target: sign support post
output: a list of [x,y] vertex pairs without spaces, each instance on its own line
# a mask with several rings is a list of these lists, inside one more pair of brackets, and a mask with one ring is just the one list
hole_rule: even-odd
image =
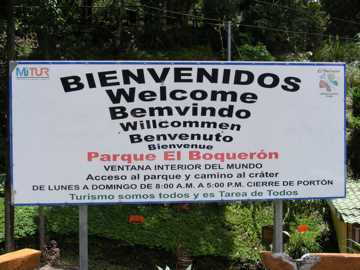
[[275,253],[282,253],[283,251],[283,200],[274,200],[273,203],[274,215],[273,219],[274,223],[273,230],[273,235],[272,252]]
[[232,39],[231,34],[232,36],[231,29],[231,21],[229,21],[231,20],[227,21],[227,61],[231,61],[231,49],[232,51],[231,44]]
[[[282,234],[283,228],[283,201],[281,200],[275,200],[273,204],[274,214],[274,220],[273,241],[273,253],[282,253],[283,251],[283,232]],[[231,43],[232,39],[231,34],[232,36],[231,29],[231,21],[227,21],[227,61],[231,61],[231,56],[232,52],[231,51]]]
[[88,206],[86,205],[80,205],[79,208],[79,252],[80,270],[88,270]]

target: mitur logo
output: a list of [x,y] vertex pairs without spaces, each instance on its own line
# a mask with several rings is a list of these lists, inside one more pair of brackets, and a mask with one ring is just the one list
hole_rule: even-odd
[[16,67],[16,78],[23,79],[48,79],[49,77],[49,68],[45,67]]
[[320,74],[319,79],[319,89],[322,90],[320,94],[326,96],[326,97],[330,97],[338,95],[339,85],[339,79],[340,71],[335,69],[326,69],[322,68],[317,71]]

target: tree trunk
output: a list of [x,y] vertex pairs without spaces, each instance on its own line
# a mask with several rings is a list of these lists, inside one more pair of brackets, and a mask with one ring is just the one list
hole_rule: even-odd
[[[38,224],[39,250],[43,251],[45,248],[47,243],[46,234],[46,221],[44,211],[45,208],[43,206],[39,206],[38,209]],[[42,52],[42,59],[46,59],[47,60],[51,59],[50,54],[51,49],[50,48],[50,42],[49,33],[46,28],[46,31],[42,30],[38,32],[39,46]]]
[[[12,201],[11,171],[9,168],[8,172],[7,177],[5,181],[5,214],[5,247],[6,251],[11,251],[15,249],[14,236],[14,208],[11,203]],[[6,57],[7,63],[12,60],[15,60],[15,21],[13,9],[14,7],[14,0],[7,0],[7,30],[6,53]],[[9,134],[7,134],[7,140],[8,154],[10,150],[9,147]],[[8,157],[6,159],[8,162]]]
[[43,206],[39,206],[38,211],[39,222],[38,226],[39,238],[39,246],[40,246],[39,250],[43,250],[45,248],[46,244],[46,225],[45,221],[44,208]]
[[125,12],[125,7],[124,0],[120,0],[118,4],[119,6],[118,5],[117,23],[117,27],[115,41],[115,50],[118,54],[121,50],[121,47],[123,43],[122,41],[123,25],[123,20]]
[[39,29],[37,32],[38,39],[39,49],[41,52],[42,60],[50,60],[50,56],[49,58],[50,52],[50,42],[49,31],[46,26],[45,29]]
[[186,270],[187,267],[192,264],[192,259],[191,254],[184,249],[181,245],[178,245],[176,253],[176,260],[177,258],[176,266],[176,270]]
[[92,10],[93,0],[81,0],[81,22],[85,25],[83,25],[85,29],[88,27],[88,24],[91,24],[92,20]]
[[7,0],[7,36],[6,53],[7,59],[8,61],[16,59],[15,58],[15,25],[14,8],[14,4],[15,0]]

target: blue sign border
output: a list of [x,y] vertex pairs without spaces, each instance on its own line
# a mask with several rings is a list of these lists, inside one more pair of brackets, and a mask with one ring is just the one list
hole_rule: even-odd
[[13,136],[12,124],[13,120],[12,113],[12,68],[19,64],[34,65],[44,64],[49,65],[86,64],[92,65],[97,64],[107,65],[105,64],[129,65],[133,64],[140,65],[145,65],[150,64],[157,65],[161,65],[165,64],[170,65],[237,65],[278,66],[329,66],[344,67],[344,142],[344,192],[342,196],[330,197],[320,197],[284,198],[280,197],[274,198],[250,199],[238,200],[231,199],[227,200],[213,200],[209,201],[203,200],[195,201],[191,200],[187,201],[160,201],[138,202],[99,202],[77,203],[15,203],[12,201],[13,206],[41,206],[39,205],[58,206],[94,205],[117,205],[121,204],[126,205],[141,205],[164,204],[182,204],[197,203],[201,204],[208,203],[228,203],[242,201],[263,201],[286,200],[323,200],[341,198],[346,198],[347,173],[346,160],[347,160],[346,137],[346,63],[340,62],[269,62],[253,61],[249,62],[245,61],[120,61],[122,60],[116,61],[82,61],[76,60],[72,61],[66,60],[66,61],[21,60],[17,61],[11,61],[9,65],[9,72],[8,115],[9,154],[8,171],[11,182],[12,193],[14,180],[13,177]]

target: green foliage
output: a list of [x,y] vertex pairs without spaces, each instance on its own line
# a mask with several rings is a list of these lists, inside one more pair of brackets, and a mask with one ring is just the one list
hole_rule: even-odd
[[15,214],[15,238],[23,238],[35,235],[37,231],[36,216],[37,218],[37,207],[16,207]]
[[356,86],[356,87],[351,88],[351,92],[352,104],[352,112],[355,118],[360,118],[360,86]]
[[[161,248],[175,253],[177,246],[180,245],[194,256],[212,255],[230,257],[236,259],[245,259],[254,261],[259,258],[258,251],[262,249],[260,237],[262,225],[271,223],[272,211],[270,205],[263,203],[254,203],[250,204],[206,205],[191,205],[189,210],[180,210],[175,206],[105,206],[89,208],[89,234],[95,236],[116,240],[122,240],[131,245],[143,245],[148,247]],[[69,234],[76,233],[78,229],[77,222],[77,209],[72,207],[51,208],[48,214],[49,230],[59,234]],[[128,224],[127,219],[129,214],[143,215],[145,219],[145,224]]]
[[337,1],[331,0],[321,0],[321,4],[323,9],[329,14],[329,19],[328,31],[333,34],[345,35],[351,37],[352,37],[359,32],[360,14],[360,1],[348,0]]
[[347,241],[351,243],[351,249],[349,246],[349,251],[355,253],[359,253],[360,251],[360,243],[351,239],[347,239]]
[[348,127],[347,134],[348,140],[348,159],[350,167],[349,173],[355,178],[359,178],[360,174],[360,120],[360,116],[356,116],[351,112],[349,112],[347,117]]
[[[354,113],[349,112],[347,117],[348,127],[349,132],[347,133],[349,134],[348,139],[350,144],[352,143],[350,142],[352,137],[356,131],[356,130],[360,129],[360,117],[357,117],[352,114]],[[353,148],[352,150],[354,150]]]
[[350,168],[350,172],[354,177],[358,178],[360,175],[360,66],[358,62],[354,62],[347,65],[347,129],[348,153],[348,157]]
[[349,63],[360,59],[360,45],[354,42],[342,42],[338,39],[334,40],[329,39],[329,40],[325,42],[322,46],[317,49],[314,54],[314,61],[326,61],[330,62],[335,61],[341,61]]
[[118,56],[120,60],[195,60],[193,59],[200,60],[214,60],[214,54],[209,47],[194,47],[192,48],[183,49],[168,51],[164,50],[160,51],[156,50],[157,51],[150,51],[140,50],[136,52],[128,52]]
[[[132,245],[141,245],[150,248],[160,248],[175,253],[179,244],[193,256],[220,256],[235,260],[256,262],[259,258],[259,251],[264,249],[261,242],[261,230],[263,226],[272,223],[272,205],[268,203],[251,202],[253,203],[238,203],[222,205],[193,205],[187,210],[174,206],[99,206],[89,207],[89,236],[109,239]],[[321,250],[322,237],[329,231],[323,219],[325,215],[325,204],[320,201],[286,202],[287,210],[285,222],[289,225],[291,237],[286,249],[292,256],[299,257],[307,252],[315,252]],[[57,234],[56,238],[60,240],[63,235],[73,235],[78,233],[78,207],[48,207],[46,212],[49,232]],[[36,227],[37,207],[16,207],[16,238],[22,238],[36,235]],[[145,219],[145,224],[129,224],[127,220],[130,214],[144,215]],[[307,224],[310,228],[309,232],[303,233],[296,232],[296,227],[300,224]],[[4,220],[3,215],[0,215],[0,242],[4,240],[3,230]],[[3,199],[0,199],[0,213],[3,213]]]
[[[222,205],[191,205],[189,210],[182,210],[176,206],[105,206],[89,208],[89,234],[93,236],[124,241],[130,245],[141,245],[153,248],[160,248],[175,253],[177,246],[180,245],[194,256],[222,256],[237,260],[257,261],[259,257],[259,251],[264,249],[261,242],[261,230],[264,225],[272,224],[272,205],[268,203],[251,202],[253,203],[238,203]],[[286,203],[286,217],[285,221],[289,226],[291,237],[286,249],[291,255],[299,257],[306,252],[320,251],[322,242],[328,232],[328,228],[324,220],[327,214],[326,209],[326,203],[319,201],[295,201]],[[71,235],[77,232],[77,208],[71,207],[55,207],[48,211],[49,231],[62,235]],[[145,219],[145,224],[128,224],[127,219],[130,214],[144,215]],[[310,228],[309,232],[303,233],[296,232],[296,227],[301,224],[307,224]]]
[[262,44],[258,44],[254,46],[247,44],[245,44],[241,46],[236,48],[238,55],[235,59],[236,60],[258,61],[273,61],[274,57],[270,54],[265,45]]
[[253,203],[249,204],[234,204],[229,206],[226,212],[226,217],[229,228],[232,233],[233,240],[232,246],[233,252],[230,254],[233,259],[245,258],[253,261],[258,259],[260,249],[263,248],[261,244],[261,231],[263,226],[272,223],[272,208],[270,204],[260,203]]
[[244,0],[226,0],[222,1],[214,0],[203,0],[203,12],[205,16],[206,17],[211,18],[224,19],[228,19],[226,20],[232,19],[240,14],[240,11],[243,6],[248,1]]
[[[15,214],[15,239],[19,239],[32,236],[36,234],[37,228],[35,220],[37,216],[37,207],[16,207]],[[0,197],[0,214],[1,212],[0,219],[0,242],[3,242],[5,237],[4,232],[4,199]]]
[[6,174],[0,174],[0,197],[4,196],[4,187],[6,178]]
[[299,258],[303,255],[307,253],[314,252],[318,252],[322,249],[321,248],[316,240],[316,238],[312,232],[298,233],[300,232],[294,232],[291,236],[288,244],[286,253],[287,253],[293,258]]
[[[290,228],[290,238],[288,243],[286,246],[286,251],[291,257],[295,258],[299,258],[303,255],[307,253],[314,252],[320,252],[322,249],[321,244],[322,238],[324,238],[329,231],[328,227],[324,220],[323,206],[322,202],[309,202],[306,204],[310,207],[302,211],[298,211],[294,212],[294,218],[289,222]],[[298,232],[297,227],[302,224],[306,224],[310,229],[306,232]],[[304,205],[300,206],[304,208]]]
[[[326,13],[321,10],[320,4],[312,1],[307,2],[298,0],[294,1],[283,0],[275,1],[263,0],[261,1],[252,1],[250,6],[244,10],[242,23],[244,26],[239,25],[240,31],[250,33],[254,41],[264,43],[271,52],[275,54],[281,54],[289,52],[298,52],[312,50],[318,46],[322,39],[320,33],[325,32],[327,21]],[[318,33],[317,35],[306,34],[308,33]]]
[[[360,87],[360,64],[357,59],[357,61],[349,63],[347,63],[346,77],[347,81],[347,85],[350,89],[354,87]],[[358,45],[360,49],[360,44],[358,44]]]
[[292,62],[292,61],[299,62],[310,62],[313,54],[311,51],[307,51],[305,52],[297,52],[288,54],[280,55],[279,55],[275,58],[279,61],[283,61]]

